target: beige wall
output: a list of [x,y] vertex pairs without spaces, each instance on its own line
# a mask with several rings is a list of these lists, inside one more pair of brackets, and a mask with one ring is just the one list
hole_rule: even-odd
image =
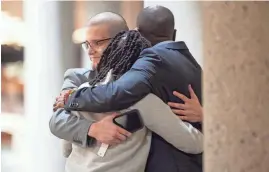
[[130,29],[134,29],[136,26],[136,20],[137,16],[142,9],[143,9],[144,3],[143,1],[124,1],[122,2],[121,3],[121,10],[120,12],[127,22],[128,25]]

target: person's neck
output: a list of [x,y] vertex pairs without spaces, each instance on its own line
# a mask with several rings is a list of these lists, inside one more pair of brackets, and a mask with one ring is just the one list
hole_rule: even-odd
[[171,41],[173,41],[173,39],[169,38],[157,38],[152,42],[152,46],[153,46],[162,42]]

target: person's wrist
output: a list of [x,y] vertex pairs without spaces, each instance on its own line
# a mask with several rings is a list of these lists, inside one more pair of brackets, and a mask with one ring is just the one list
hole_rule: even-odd
[[72,89],[68,91],[68,92],[64,97],[64,105],[68,102],[68,98],[76,91],[76,89]]
[[71,89],[69,92],[69,96],[70,96],[78,89],[73,88],[75,89]]
[[95,138],[96,134],[96,126],[97,128],[96,123],[92,123],[90,127],[88,132],[88,136]]

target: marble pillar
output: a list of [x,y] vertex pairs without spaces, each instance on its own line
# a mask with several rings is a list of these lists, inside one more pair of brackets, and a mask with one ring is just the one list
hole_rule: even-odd
[[205,172],[269,172],[269,2],[229,2],[203,2],[201,6],[202,10],[203,25],[204,65],[204,126],[205,141],[204,166]]
[[65,160],[62,153],[61,141],[50,133],[49,126],[49,120],[53,112],[52,107],[56,96],[59,95],[63,80],[64,71],[68,68],[77,67],[78,57],[76,57],[75,48],[71,38],[74,26],[73,15],[73,2],[45,1],[24,1],[25,27],[27,38],[25,46],[24,76],[25,88],[24,96],[25,94],[25,131],[20,143],[24,149],[21,159],[25,167],[19,171],[36,172],[64,172]]

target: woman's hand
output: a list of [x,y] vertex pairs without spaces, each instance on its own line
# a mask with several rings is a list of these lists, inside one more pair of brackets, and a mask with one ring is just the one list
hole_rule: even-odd
[[179,118],[186,121],[193,122],[202,122],[203,118],[203,109],[200,103],[198,98],[194,92],[191,86],[189,85],[188,87],[191,97],[190,99],[182,94],[178,92],[174,91],[173,94],[177,97],[184,101],[184,104],[169,102],[168,104],[172,109],[173,112],[177,115],[179,115]]

